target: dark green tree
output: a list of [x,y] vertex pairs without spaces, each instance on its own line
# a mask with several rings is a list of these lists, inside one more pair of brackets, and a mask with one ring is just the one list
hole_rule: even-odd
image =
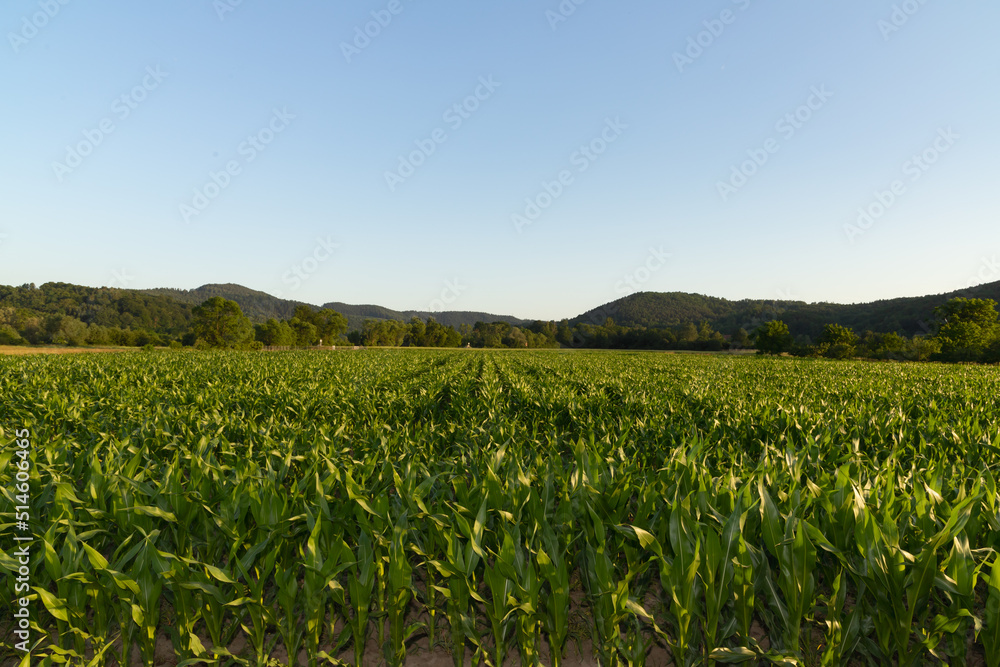
[[340,313],[326,308],[315,311],[308,305],[302,304],[295,308],[293,319],[297,319],[302,323],[312,324],[316,330],[316,336],[314,341],[306,344],[311,345],[321,342],[326,345],[335,345],[348,327],[347,319]]
[[738,328],[734,333],[731,340],[734,347],[738,348],[744,348],[750,345],[750,337],[747,331],[742,328]]
[[266,346],[295,346],[297,341],[296,333],[287,322],[281,321],[271,318],[265,323],[256,327],[256,339]]
[[790,350],[793,344],[793,339],[786,324],[779,320],[772,320],[759,327],[754,333],[755,346],[760,354],[781,354]]
[[295,341],[294,345],[305,347],[316,345],[320,339],[316,325],[309,321],[299,319],[298,317],[294,317],[287,323],[294,334]]
[[237,303],[220,297],[212,297],[193,309],[192,313],[194,317],[192,328],[197,339],[202,341],[208,348],[239,349],[249,348],[254,339],[254,329],[249,319],[245,317]]
[[687,322],[680,327],[677,333],[677,338],[679,342],[686,343],[692,343],[698,340],[698,336],[699,334],[697,326],[691,322]]
[[1000,326],[995,301],[991,299],[968,299],[959,297],[951,300],[934,311],[937,317],[937,331],[934,338],[940,345],[940,358],[947,361],[974,361],[982,359],[986,351],[1000,336]]
[[569,347],[573,345],[573,332],[567,320],[563,319],[557,326],[556,334],[555,338],[558,343],[563,346]]
[[341,314],[331,309],[321,309],[315,315],[311,322],[317,327],[317,332],[324,345],[333,345],[337,343],[343,334],[347,331],[348,325],[347,318]]
[[852,329],[835,323],[824,325],[824,331],[819,340],[820,344],[818,350],[823,356],[841,359],[854,357],[859,339]]

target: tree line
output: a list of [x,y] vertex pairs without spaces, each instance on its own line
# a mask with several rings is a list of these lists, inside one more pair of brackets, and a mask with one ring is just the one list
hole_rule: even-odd
[[895,333],[878,333],[869,331],[860,336],[850,328],[837,324],[827,324],[815,344],[806,337],[793,338],[787,325],[781,320],[770,320],[755,331],[751,340],[760,354],[785,354],[842,359],[857,358],[929,361],[999,363],[1000,359],[1000,325],[995,301],[991,299],[973,299],[957,297],[936,308],[931,335],[918,335],[908,338]]
[[[927,333],[908,337],[894,332],[856,331],[839,323],[826,323],[816,341],[804,333],[794,337],[785,321],[773,318],[750,332],[740,327],[725,335],[706,320],[665,327],[624,326],[607,316],[603,322],[538,321],[519,326],[504,322],[483,322],[455,327],[414,316],[409,322],[368,319],[361,328],[348,332],[348,319],[332,309],[298,305],[289,319],[271,318],[255,326],[236,302],[216,295],[192,308],[161,296],[133,294],[126,290],[94,289],[56,283],[37,288],[33,285],[0,289],[0,344],[13,345],[37,344],[193,347],[203,349],[260,349],[266,346],[299,347],[346,344],[370,347],[452,347],[530,349],[555,348],[629,349],[713,351],[755,349],[762,354],[787,354],[806,357],[889,359],[897,360],[1000,363],[1000,325],[995,300],[956,297],[936,308]],[[37,312],[37,308],[59,309],[55,312]]]

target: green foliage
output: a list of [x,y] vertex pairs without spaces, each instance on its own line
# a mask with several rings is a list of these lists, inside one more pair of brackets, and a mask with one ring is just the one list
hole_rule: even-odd
[[132,291],[103,288],[89,288],[59,283],[47,283],[39,288],[31,284],[14,287],[0,286],[0,328],[7,332],[6,338],[14,344],[102,345],[140,346],[149,342],[159,343],[181,333],[190,326],[191,315],[190,308],[161,296],[153,296]]
[[[40,287],[30,284],[18,287],[0,286],[0,307],[21,311],[20,318],[55,315],[72,317],[86,324],[123,329],[139,329],[156,330],[169,334],[179,334],[189,326],[191,319],[191,307],[164,296],[147,294],[132,290],[105,288],[92,288],[62,283],[46,283]],[[7,322],[19,329],[21,322]]]
[[235,302],[226,300],[220,297],[213,297],[193,309],[194,320],[191,328],[199,341],[203,342],[202,347],[221,349],[236,349],[247,348],[253,339],[254,331],[249,319],[243,315],[239,305]]
[[417,317],[413,317],[408,324],[393,320],[366,320],[363,329],[352,341],[356,344],[377,347],[458,347],[462,342],[462,336],[454,328],[440,324],[433,317],[429,317],[426,323]]
[[287,323],[295,336],[295,345],[303,347],[317,345],[320,339],[317,327],[312,322],[300,320],[298,317],[294,317]]
[[255,336],[258,341],[267,346],[292,346],[296,345],[297,339],[296,333],[288,323],[284,321],[279,322],[278,320],[271,318],[264,324],[255,326]]
[[752,331],[770,320],[780,319],[786,323],[794,336],[807,335],[816,340],[821,336],[826,324],[836,322],[857,331],[895,332],[907,337],[930,334],[930,323],[935,319],[935,309],[957,296],[1000,301],[1000,282],[993,282],[956,293],[921,297],[891,299],[859,304],[810,303],[787,300],[748,300],[733,301],[697,294],[640,292],[603,305],[571,320],[571,326],[582,322],[601,323],[610,315],[620,325],[631,328],[662,329],[705,321],[719,331],[733,331],[739,328]]
[[737,348],[743,348],[748,347],[751,343],[750,335],[745,328],[739,327],[732,336],[732,343]]
[[314,326],[315,332],[310,331],[307,326],[293,324],[292,328],[298,332],[299,344],[309,345],[316,344],[321,341],[326,345],[335,344],[347,329],[347,319],[339,313],[326,308],[315,311],[310,307],[302,305],[296,308],[292,323],[296,320]]
[[793,339],[786,324],[779,320],[772,320],[758,328],[754,333],[754,343],[759,353],[777,355],[791,350],[793,343]]
[[[81,287],[56,282],[40,286],[0,287],[0,343],[117,346],[165,345],[178,338],[193,346],[200,336],[191,328],[193,306],[213,296],[239,303],[242,312],[256,324],[254,338],[265,346],[292,346],[335,345],[345,338],[354,345],[382,346],[640,349],[716,351],[753,345],[747,333],[778,319],[786,323],[795,341],[786,351],[798,356],[856,357],[916,361],[930,360],[1000,362],[1000,336],[986,304],[990,298],[953,298],[952,303],[967,303],[961,309],[949,304],[948,295],[884,301],[857,305],[811,304],[789,301],[730,301],[693,294],[637,293],[603,306],[573,320],[525,322],[516,318],[469,312],[424,313],[395,311],[375,306],[331,304],[319,309],[235,285],[207,285],[192,291],[161,289],[144,291]],[[966,294],[1000,298],[1000,282],[967,290]],[[831,321],[844,330],[867,330],[860,341],[837,329],[836,340],[825,340]],[[927,336],[936,309],[939,317],[936,336]],[[215,347],[210,338],[202,338],[201,347]],[[718,330],[735,332],[729,341]]]
[[822,335],[819,340],[817,351],[820,355],[830,358],[843,359],[855,357],[856,347],[860,340],[853,330],[838,324],[826,324]]
[[0,345],[22,345],[28,343],[17,331],[14,327],[8,324],[2,324],[0,327]]
[[140,293],[163,297],[192,307],[196,306],[213,297],[218,297],[237,302],[240,306],[243,313],[254,323],[262,323],[269,319],[290,319],[294,314],[295,308],[302,304],[298,302],[278,298],[269,294],[234,284],[208,284],[192,290],[183,290],[164,288],[142,290]]
[[940,358],[947,361],[977,361],[982,359],[990,349],[1000,338],[1000,324],[996,307],[996,302],[991,299],[976,299],[956,298],[941,306],[935,311],[938,318],[936,340],[940,346]]

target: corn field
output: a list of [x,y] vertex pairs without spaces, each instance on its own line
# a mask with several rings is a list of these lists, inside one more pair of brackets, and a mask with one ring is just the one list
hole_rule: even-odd
[[18,664],[24,655],[13,648],[14,432],[31,430],[32,665],[241,665],[416,664],[433,652],[457,665],[868,665],[1000,665],[1000,372],[997,368],[657,354],[387,350],[351,353],[133,353],[109,356],[0,358],[0,487],[4,492],[0,567],[10,588],[0,601],[0,664]]

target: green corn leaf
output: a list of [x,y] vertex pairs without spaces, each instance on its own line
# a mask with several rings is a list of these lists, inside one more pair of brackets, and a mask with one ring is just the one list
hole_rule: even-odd
[[56,618],[65,622],[69,620],[67,608],[65,601],[53,595],[43,588],[37,587],[32,588],[38,595],[46,609],[50,614]]

